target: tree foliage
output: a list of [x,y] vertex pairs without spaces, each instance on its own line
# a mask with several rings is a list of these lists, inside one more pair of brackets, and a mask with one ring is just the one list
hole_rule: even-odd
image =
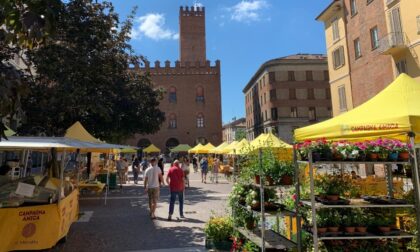
[[238,141],[243,140],[241,139],[246,139],[246,133],[244,129],[237,129],[235,132],[235,140]]
[[158,108],[161,92],[153,89],[149,76],[128,70],[130,66],[141,63],[141,58],[134,55],[131,47],[128,43],[131,29],[133,15],[129,16],[124,23],[120,23],[118,15],[114,10],[112,4],[107,2],[95,3],[91,0],[72,0],[64,4],[63,9],[58,16],[54,35],[47,38],[43,46],[32,50],[28,52],[29,60],[35,65],[37,74],[35,84],[29,86],[31,94],[24,100],[23,107],[26,114],[26,121],[20,129],[21,134],[37,134],[42,133],[53,136],[63,135],[68,127],[76,121],[80,121],[93,135],[102,139],[113,141],[119,141],[135,133],[147,134],[156,132],[159,128],[164,119],[164,114]]

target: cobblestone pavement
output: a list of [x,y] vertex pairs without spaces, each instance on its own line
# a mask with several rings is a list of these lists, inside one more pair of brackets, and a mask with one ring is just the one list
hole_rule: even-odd
[[169,205],[169,190],[166,186],[161,189],[161,195],[157,211],[157,220],[152,221],[149,217],[147,196],[144,192],[142,182],[135,186],[132,182],[120,190],[113,190],[109,194],[106,206],[103,197],[89,194],[80,195],[80,206],[81,218],[78,223],[73,224],[67,238],[67,241],[56,246],[52,251],[155,251],[159,252],[174,251],[204,251],[204,245],[205,237],[203,231],[204,225],[212,212],[221,213],[226,211],[226,200],[232,186],[221,174],[219,184],[209,183],[205,184],[201,183],[200,173],[191,173],[190,178],[191,187],[186,189],[185,196],[184,214],[186,219],[179,219],[178,205],[176,205],[172,221],[167,221]]

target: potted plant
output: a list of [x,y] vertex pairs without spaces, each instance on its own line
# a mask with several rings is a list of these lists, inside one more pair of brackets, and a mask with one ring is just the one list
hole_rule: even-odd
[[395,146],[395,150],[398,151],[398,156],[399,160],[403,161],[405,162],[409,160],[410,156],[410,151],[412,147],[411,144],[408,144],[400,142]]
[[367,157],[368,157],[370,161],[376,161],[378,160],[378,156],[379,154],[382,150],[378,140],[376,141],[367,141],[366,144]]
[[355,231],[359,233],[366,233],[367,231],[367,225],[368,219],[366,215],[363,211],[362,209],[355,209],[354,212]]
[[218,216],[212,216],[205,226],[204,231],[206,235],[206,248],[215,248],[219,250],[230,250],[232,243],[231,237],[233,233],[233,224],[231,218],[222,216],[216,217]]
[[292,185],[293,183],[294,168],[294,164],[292,162],[286,161],[281,161],[276,163],[278,163],[279,170],[277,174],[277,180],[280,185]]
[[322,209],[321,210],[317,212],[317,220],[316,218],[317,224],[317,228],[318,234],[322,235],[327,232],[328,228],[329,221],[328,218],[329,217],[328,210]]
[[337,210],[330,210],[328,214],[327,221],[326,225],[328,225],[328,232],[338,232],[339,230],[339,226],[341,221],[341,217]]
[[353,234],[354,233],[356,229],[354,221],[354,218],[351,211],[347,214],[342,216],[342,223],[344,227],[345,232],[349,234]]
[[245,252],[257,252],[259,251],[259,247],[254,243],[250,241],[246,241],[242,247],[242,251]]
[[315,187],[316,185],[319,189],[323,197],[330,201],[336,201],[340,199],[338,198],[351,189],[351,181],[349,180],[347,176],[342,176],[334,174],[327,174],[323,175],[320,175],[316,178],[315,183]]
[[229,196],[229,205],[232,206],[236,204],[246,205],[246,196],[247,195],[249,190],[250,190],[250,186],[244,185],[239,183],[235,183]]
[[391,218],[386,216],[377,216],[380,218],[375,218],[373,224],[374,222],[374,226],[375,225],[379,232],[383,233],[390,232],[391,230],[391,225],[394,224]]

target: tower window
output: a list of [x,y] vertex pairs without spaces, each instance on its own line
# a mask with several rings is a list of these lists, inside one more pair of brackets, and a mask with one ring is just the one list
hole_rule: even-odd
[[174,129],[177,128],[177,122],[176,115],[172,113],[169,117],[169,127],[170,129]]
[[198,114],[196,121],[197,119],[197,128],[204,128],[204,116],[201,112],[200,114]]
[[204,103],[204,91],[203,87],[199,86],[201,87],[197,87],[196,92],[196,102],[200,103]]
[[172,103],[176,103],[177,101],[177,97],[176,88],[172,86],[171,88],[170,86],[169,93],[169,102]]

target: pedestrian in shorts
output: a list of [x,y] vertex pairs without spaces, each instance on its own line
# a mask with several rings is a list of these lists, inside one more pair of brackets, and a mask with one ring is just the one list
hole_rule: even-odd
[[150,161],[151,165],[146,169],[144,177],[144,187],[149,199],[149,203],[150,215],[151,219],[156,219],[155,213],[156,207],[157,209],[157,204],[159,197],[160,191],[160,187],[163,183],[163,179],[161,169],[157,166],[157,162],[156,158],[152,158]]

